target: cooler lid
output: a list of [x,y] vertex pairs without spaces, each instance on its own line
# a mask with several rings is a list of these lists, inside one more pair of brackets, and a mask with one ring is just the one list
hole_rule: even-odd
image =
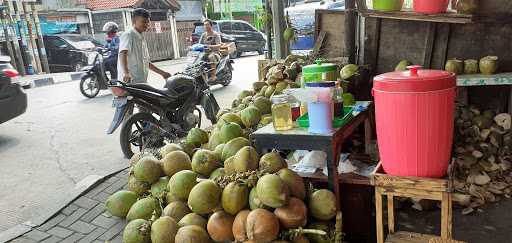
[[329,63],[323,63],[323,61],[319,59],[315,61],[315,64],[308,65],[303,67],[302,69],[303,73],[323,73],[337,71],[337,67],[335,64]]
[[379,75],[374,78],[373,90],[374,89],[378,91],[397,92],[424,92],[442,90],[456,87],[456,77],[454,73],[440,70],[422,70],[420,66],[408,66],[409,71],[399,72],[392,72]]

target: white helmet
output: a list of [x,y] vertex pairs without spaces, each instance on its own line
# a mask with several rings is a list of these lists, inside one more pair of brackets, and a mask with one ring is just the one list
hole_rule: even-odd
[[109,22],[105,23],[102,30],[107,33],[117,32],[119,28],[117,24],[114,22]]

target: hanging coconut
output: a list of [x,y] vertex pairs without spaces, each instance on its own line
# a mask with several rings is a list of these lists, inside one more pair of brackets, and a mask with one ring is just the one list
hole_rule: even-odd
[[310,197],[309,200],[309,209],[313,217],[320,220],[330,220],[336,216],[336,198],[334,194],[330,191],[325,189],[315,191]]
[[275,209],[274,213],[278,218],[282,226],[287,229],[293,229],[306,226],[307,220],[307,209],[305,204],[299,199],[291,197],[287,205],[279,208]]
[[273,174],[269,174],[260,178],[257,183],[257,195],[259,200],[265,205],[274,208],[282,207],[288,203],[289,196],[289,192],[288,188],[285,183],[281,180],[279,176]]
[[496,56],[488,56],[481,58],[479,64],[480,72],[483,74],[490,75],[496,73],[498,69],[499,64],[498,63],[498,57]]
[[477,60],[471,59],[469,59],[464,61],[464,74],[475,74],[479,73],[479,65]]
[[132,206],[137,200],[138,195],[135,193],[131,191],[119,191],[108,197],[105,206],[108,212],[112,215],[118,217],[125,218],[128,213],[128,212]]
[[248,239],[258,242],[269,242],[273,240],[277,239],[279,232],[279,221],[277,217],[272,213],[267,210],[263,209],[257,209],[250,212],[247,217],[246,228]]
[[221,199],[222,207],[226,212],[232,215],[236,215],[240,211],[245,208],[248,204],[249,190],[247,186],[243,184],[235,182],[231,182],[223,190]]
[[223,211],[218,211],[213,214],[210,217],[207,224],[207,231],[213,241],[217,242],[230,242],[234,240],[233,232],[232,229],[234,220],[233,216]]
[[212,212],[218,205],[220,201],[222,190],[214,181],[210,180],[204,180],[199,183],[195,186],[194,186],[190,192],[188,200],[188,205],[192,212],[199,214],[207,214]]
[[243,242],[247,240],[248,240],[246,230],[247,217],[251,211],[249,210],[243,210],[238,213],[235,218],[233,223],[232,230],[234,237],[234,239],[238,242]]
[[267,153],[262,156],[259,161],[259,165],[260,169],[268,173],[275,173],[281,169],[287,167],[287,165],[286,161],[282,158],[278,152],[274,151]]
[[151,225],[149,221],[141,219],[137,219],[128,223],[123,232],[123,242],[126,243],[151,243],[150,232]]
[[178,222],[186,215],[190,213],[192,213],[191,212],[186,203],[181,201],[175,201],[170,203],[164,208],[162,216],[167,216],[172,218]]
[[151,239],[151,243],[174,243],[176,234],[177,234],[178,228],[177,222],[173,218],[166,216],[164,216],[154,221],[151,227],[150,237]]
[[175,196],[180,200],[187,201],[189,194],[192,189],[197,183],[198,174],[192,171],[188,170],[185,170],[178,172],[170,178],[168,185],[168,189],[169,193]]
[[178,231],[175,238],[175,242],[178,243],[211,243],[208,233],[202,228],[198,226],[194,225],[190,225],[190,226],[181,227]]

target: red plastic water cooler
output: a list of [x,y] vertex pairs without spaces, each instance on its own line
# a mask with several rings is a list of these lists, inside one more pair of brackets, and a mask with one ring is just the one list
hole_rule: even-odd
[[409,71],[401,72],[393,72],[380,75],[374,78],[374,84],[372,92],[375,100],[376,124],[379,150],[382,164],[385,172],[391,175],[404,176],[431,177],[437,178],[445,175],[450,161],[453,133],[453,121],[456,92],[456,79],[455,74],[449,72],[437,70],[420,70],[421,66],[411,66]]

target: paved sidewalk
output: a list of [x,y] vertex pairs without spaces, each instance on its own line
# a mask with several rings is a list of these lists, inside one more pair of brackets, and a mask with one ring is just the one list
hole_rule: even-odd
[[[128,169],[125,170],[110,177],[101,183],[91,188],[71,203],[58,212],[52,217],[41,225],[26,229],[26,233],[22,233],[15,239],[2,239],[0,234],[0,242],[5,241],[16,243],[27,243],[40,242],[44,243],[61,242],[78,242],[82,243],[89,242],[101,242],[122,243],[122,232],[126,224],[126,220],[112,216],[106,212],[104,203],[109,196],[117,191],[127,187]],[[18,227],[21,233],[23,229],[23,228]]]

